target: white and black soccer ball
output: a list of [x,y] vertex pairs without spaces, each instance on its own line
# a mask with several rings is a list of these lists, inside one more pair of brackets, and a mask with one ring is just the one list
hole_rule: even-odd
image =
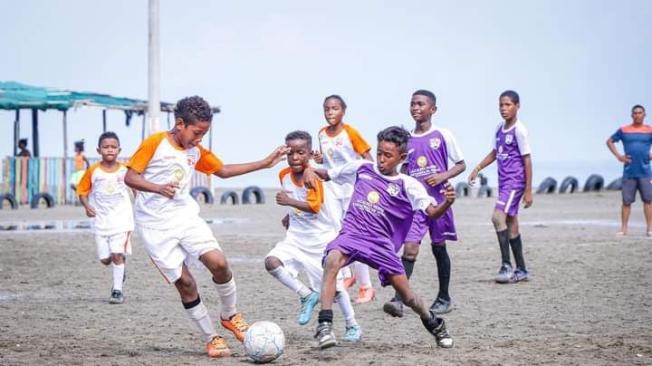
[[273,361],[283,354],[285,345],[285,337],[281,328],[275,323],[268,321],[259,321],[251,325],[245,334],[244,345],[245,354],[256,363],[265,363]]

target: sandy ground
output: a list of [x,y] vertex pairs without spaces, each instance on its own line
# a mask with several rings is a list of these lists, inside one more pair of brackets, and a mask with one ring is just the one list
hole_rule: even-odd
[[[652,240],[645,238],[640,202],[633,208],[631,237],[616,238],[619,203],[618,193],[535,196],[535,206],[521,214],[526,259],[532,274],[531,282],[500,286],[491,281],[499,265],[499,252],[489,219],[494,200],[462,198],[454,205],[461,240],[449,246],[453,265],[451,292],[456,309],[445,317],[457,345],[451,351],[437,348],[432,337],[422,328],[417,316],[410,313],[402,319],[389,318],[381,310],[382,303],[393,295],[389,288],[380,290],[376,301],[356,307],[358,319],[365,331],[362,344],[345,344],[322,352],[316,349],[312,338],[315,320],[303,328],[296,323],[299,300],[264,271],[262,257],[284,235],[279,222],[283,210],[272,204],[253,206],[203,206],[203,217],[238,219],[211,225],[230,261],[237,278],[239,307],[249,321],[272,320],[286,331],[287,343],[285,354],[274,364],[409,365],[461,364],[465,365],[560,364],[595,365],[652,365]],[[67,232],[0,232],[0,365],[53,364],[64,365],[210,364],[247,365],[242,348],[230,334],[226,335],[236,356],[221,360],[209,360],[190,320],[186,317],[174,287],[167,285],[146,255],[137,237],[134,243],[134,253],[128,262],[125,305],[108,305],[112,274],[96,261],[93,239],[88,231]],[[0,221],[83,219],[81,208],[61,207],[52,209],[0,211]],[[412,283],[429,304],[436,294],[436,271],[430,250],[421,251]],[[203,298],[216,320],[219,306],[215,292],[206,273],[197,275]],[[340,314],[336,311],[336,333],[341,337],[344,328]]]

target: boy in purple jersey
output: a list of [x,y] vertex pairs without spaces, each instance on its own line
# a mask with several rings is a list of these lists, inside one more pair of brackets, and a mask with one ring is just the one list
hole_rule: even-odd
[[[444,200],[442,189],[448,184],[448,180],[462,173],[466,168],[463,156],[452,133],[446,129],[433,126],[431,119],[437,110],[436,101],[436,96],[428,90],[418,90],[412,94],[410,105],[410,112],[416,124],[408,143],[408,153],[407,160],[403,167],[408,175],[417,179],[423,184],[429,195],[440,201]],[[456,241],[457,237],[452,210],[450,207],[442,216],[436,219],[431,219],[421,213],[416,213],[403,246],[403,253],[401,258],[408,280],[412,274],[421,241],[429,230],[431,241],[431,249],[436,261],[439,285],[439,292],[430,308],[436,315],[451,312],[451,300],[448,290],[450,281],[451,265],[446,246],[446,240]],[[392,316],[403,317],[403,304],[396,293],[393,298],[383,306],[383,310]],[[453,167],[448,168],[448,159],[454,163]]]
[[453,341],[446,329],[444,320],[436,316],[411,289],[402,264],[395,250],[402,244],[411,225],[414,212],[419,209],[431,217],[439,217],[450,207],[456,195],[450,186],[446,188],[443,201],[437,206],[434,198],[428,195],[423,185],[413,178],[397,172],[397,168],[406,157],[409,133],[401,127],[390,127],[378,133],[377,165],[370,161],[360,160],[354,161],[340,167],[328,170],[309,168],[304,173],[305,182],[316,182],[317,177],[326,180],[331,180],[337,184],[354,183],[354,191],[339,235],[326,248],[324,262],[324,273],[321,297],[321,307],[316,334],[320,348],[328,348],[337,344],[332,328],[333,316],[332,308],[337,274],[342,267],[354,261],[362,262],[379,271],[380,282],[384,286],[391,284],[398,293],[404,304],[413,309],[420,317],[424,326],[435,338],[440,347],[448,348],[453,346]]
[[[509,90],[501,94],[499,100],[500,113],[504,120],[497,128],[492,150],[476,167],[469,176],[468,180],[470,184],[474,184],[476,177],[482,169],[497,160],[498,168],[499,192],[492,220],[496,230],[502,258],[502,264],[496,278],[497,283],[509,283],[528,280],[529,276],[525,264],[517,217],[520,199],[523,199],[524,207],[528,208],[533,204],[532,191],[532,171],[531,152],[528,140],[528,133],[524,126],[517,118],[517,113],[520,106],[520,98],[516,92]],[[516,263],[516,270],[512,269],[509,250],[510,246]]]

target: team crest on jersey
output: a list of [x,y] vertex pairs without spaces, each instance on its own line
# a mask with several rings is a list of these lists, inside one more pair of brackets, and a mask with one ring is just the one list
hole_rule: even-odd
[[332,157],[334,154],[334,150],[331,148],[330,147],[327,151],[328,156]]
[[113,184],[110,184],[106,187],[105,191],[110,194],[114,192],[115,190],[115,188]]
[[395,183],[390,183],[387,188],[387,191],[390,196],[395,197],[399,194],[400,190],[398,186],[399,185],[393,184]]
[[174,165],[173,175],[173,179],[178,183],[180,183],[185,177],[185,172],[183,168],[181,166],[177,165],[175,167]]
[[335,145],[338,146],[343,146],[343,140],[342,138],[338,138],[336,139],[335,140]]
[[427,158],[424,156],[419,156],[416,161],[418,166],[421,168],[423,168],[427,166]]
[[196,162],[196,157],[193,155],[187,155],[187,160],[188,166],[194,166]]
[[513,141],[513,135],[505,135],[505,144],[511,144]]
[[375,204],[380,200],[380,196],[378,192],[374,191],[372,191],[368,193],[367,197],[367,201],[373,204]]
[[434,149],[438,149],[439,148],[441,144],[441,140],[438,138],[433,138],[431,139],[430,140],[430,147]]

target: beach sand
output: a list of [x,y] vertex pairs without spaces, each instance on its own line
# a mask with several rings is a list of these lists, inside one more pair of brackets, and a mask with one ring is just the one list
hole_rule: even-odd
[[[278,365],[516,365],[573,364],[582,365],[652,365],[652,239],[645,238],[641,203],[634,204],[630,237],[616,239],[620,203],[619,192],[563,195],[536,195],[533,208],[521,211],[521,225],[526,259],[533,278],[529,282],[503,286],[492,282],[501,258],[490,221],[494,199],[461,198],[454,205],[460,242],[449,244],[453,270],[451,288],[455,309],[445,317],[456,346],[449,350],[437,348],[433,337],[424,330],[417,316],[407,311],[405,318],[391,318],[381,311],[382,304],[394,294],[389,288],[379,290],[376,301],[355,307],[364,335],[362,344],[345,344],[323,351],[316,349],[313,337],[316,315],[307,327],[295,323],[299,305],[297,297],[265,272],[262,257],[285,235],[279,222],[285,210],[273,204],[273,196],[267,195],[267,205],[202,207],[203,218],[228,220],[210,225],[231,262],[237,280],[239,308],[250,322],[269,319],[283,327],[287,340],[285,354],[274,363]],[[0,232],[0,365],[140,365],[159,364],[182,365],[248,365],[242,346],[221,328],[235,355],[229,359],[209,360],[204,353],[204,345],[182,307],[175,288],[167,284],[147,256],[137,236],[134,241],[134,251],[127,264],[126,301],[124,305],[108,305],[112,273],[97,262],[92,233],[80,230],[67,232]],[[429,305],[437,293],[436,266],[427,244],[419,255],[411,284]],[[84,219],[81,207],[57,207],[52,209],[0,211],[0,221]],[[215,321],[218,317],[219,303],[207,271],[196,272],[201,295]],[[341,340],[344,330],[341,314],[335,310],[335,331]]]

